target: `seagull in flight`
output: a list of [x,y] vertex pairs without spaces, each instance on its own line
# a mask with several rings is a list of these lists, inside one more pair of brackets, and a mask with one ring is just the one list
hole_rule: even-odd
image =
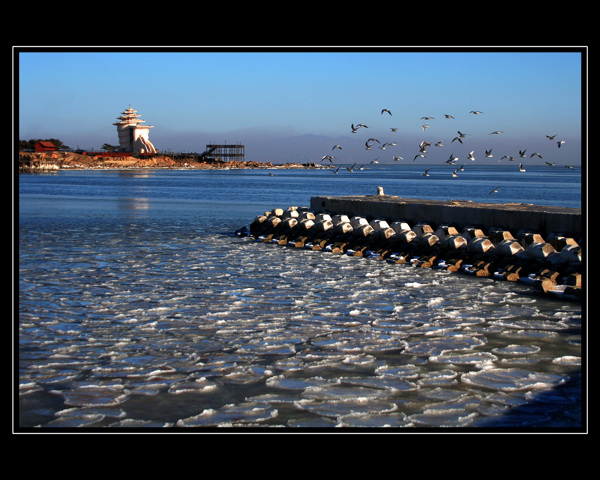
[[350,167],[346,167],[347,170],[352,173],[354,172],[354,168],[356,164],[356,162]]
[[426,169],[424,173],[421,173],[422,176],[429,176],[428,171],[431,169],[429,168],[427,169]]
[[397,161],[403,160],[403,157],[397,156],[393,156],[393,158],[396,162]]
[[501,160],[505,158],[508,158],[510,162],[511,161],[513,161],[517,160],[513,157],[508,155],[506,155],[502,157]]
[[443,140],[438,141],[435,145],[437,147],[442,147],[443,145]]
[[421,119],[425,119],[427,121],[431,119],[436,119],[433,117],[425,116],[427,117],[421,117]]
[[331,168],[329,169],[333,172],[331,173],[338,174],[338,172],[341,167],[337,167],[334,171],[333,168]]
[[414,162],[418,156],[419,157],[425,158],[425,155],[423,154],[417,154],[413,159]]
[[542,159],[542,157],[539,153],[535,152],[536,153],[532,153],[530,157],[531,158],[535,156],[540,157],[538,158]]
[[[374,141],[375,142],[380,143],[378,139],[374,138],[369,138],[365,143],[367,151],[368,149],[369,151],[374,144]],[[369,144],[369,142],[373,142],[373,143]]]
[[468,156],[468,159],[472,161],[475,161],[475,159],[473,155],[474,155],[474,151],[471,151]]
[[383,114],[385,112],[389,113],[390,117],[392,115],[391,111],[389,109],[385,108],[383,110],[382,108],[381,114]]
[[452,174],[452,177],[457,178],[458,176],[457,171],[459,170],[455,170]]
[[465,134],[459,131],[457,131],[458,136],[453,139],[452,142],[455,142],[453,141],[458,140],[461,144],[463,143],[461,139],[466,137],[467,134]]
[[566,143],[564,142],[566,141],[557,141],[558,148],[560,148],[562,144]]
[[527,171],[523,168],[523,164],[521,162],[519,165],[519,172],[523,172]]
[[443,116],[448,119],[454,119],[454,117],[450,115],[446,114]]
[[492,158],[493,156],[491,152],[492,152],[492,149],[488,150],[490,151],[486,150],[485,151],[485,156],[489,158]]
[[526,153],[525,155],[526,150],[527,149],[520,151],[519,149],[519,156],[522,158],[526,158]]
[[563,167],[565,168],[563,169],[567,169],[574,170],[574,167],[569,165],[567,165]]
[[544,163],[550,166],[554,166],[556,164],[554,163],[546,162]]
[[321,162],[323,162],[323,160],[329,160],[331,164],[332,162],[333,164],[332,160],[335,158],[332,156],[326,155],[322,157]]
[[504,133],[501,131],[495,131],[493,132],[492,132],[488,135],[496,135]]
[[481,114],[484,112],[478,111],[469,111],[471,112],[468,112],[476,115]]
[[445,163],[452,165],[458,160],[458,157],[454,157],[452,153],[449,158]]
[[358,128],[362,127],[369,128],[364,124],[359,124],[356,126],[355,127],[352,123],[351,125],[352,133],[356,133],[358,129]]
[[550,140],[554,140],[557,135],[558,134],[555,134],[551,136],[546,135],[546,139],[547,138]]
[[337,148],[341,150],[342,150],[342,147],[339,145],[334,145],[332,149],[333,150]]
[[393,132],[397,132],[398,130],[398,128],[392,127],[389,129]]
[[499,186],[493,189],[493,190],[488,193],[490,194],[497,193],[499,188]]
[[423,132],[424,131],[425,131],[426,128],[429,128],[429,125],[427,124],[426,124],[422,125]]

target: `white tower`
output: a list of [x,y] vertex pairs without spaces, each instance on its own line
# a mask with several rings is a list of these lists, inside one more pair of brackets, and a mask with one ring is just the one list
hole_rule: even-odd
[[140,115],[130,107],[118,117],[119,122],[112,124],[117,126],[119,141],[120,145],[119,150],[126,152],[149,153],[156,153],[156,149],[149,140],[149,129],[154,127],[141,125],[144,120],[139,119]]

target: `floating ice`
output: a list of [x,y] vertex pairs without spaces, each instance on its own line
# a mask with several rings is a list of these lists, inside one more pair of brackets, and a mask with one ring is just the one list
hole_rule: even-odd
[[463,354],[445,353],[441,355],[433,356],[428,359],[430,362],[439,363],[443,363],[459,365],[466,365],[473,364],[478,365],[490,363],[496,361],[497,357],[491,353],[487,352],[472,352]]
[[540,347],[533,345],[509,345],[506,347],[500,348],[496,348],[492,349],[492,352],[498,355],[527,355],[537,353],[542,349]]
[[418,385],[408,380],[401,378],[397,378],[393,376],[381,376],[377,377],[340,377],[340,383],[356,386],[378,389],[383,389],[396,392],[401,391],[405,392],[419,389]]
[[237,425],[248,425],[256,422],[260,423],[270,419],[275,418],[278,414],[278,410],[268,406],[263,406],[259,404],[232,404],[226,405],[218,409],[206,409],[198,415],[179,420],[176,424],[179,427],[203,427],[214,426],[219,427]]
[[347,399],[339,401],[332,399],[303,399],[293,403],[298,408],[319,415],[332,418],[337,418],[352,415],[378,414],[395,412],[398,408],[395,403],[382,399],[380,400],[375,398],[367,400],[363,398]]
[[461,376],[461,381],[469,385],[497,390],[505,392],[550,388],[561,384],[565,382],[565,378],[560,376],[546,373],[541,373],[524,370],[505,368],[507,369],[491,368],[483,371],[467,373]]

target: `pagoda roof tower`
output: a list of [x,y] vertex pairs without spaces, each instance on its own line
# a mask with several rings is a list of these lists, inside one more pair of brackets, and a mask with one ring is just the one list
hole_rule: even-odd
[[140,125],[146,122],[138,117],[142,117],[130,106],[116,119],[120,120],[112,125],[117,126],[120,145],[119,150],[126,152],[149,153],[156,153],[156,149],[148,139],[149,129],[154,127],[147,125]]

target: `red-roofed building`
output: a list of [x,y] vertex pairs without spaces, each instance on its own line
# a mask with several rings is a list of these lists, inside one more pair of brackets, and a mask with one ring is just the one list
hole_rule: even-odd
[[40,141],[35,144],[35,152],[42,153],[56,151],[57,147],[51,142],[44,141]]

